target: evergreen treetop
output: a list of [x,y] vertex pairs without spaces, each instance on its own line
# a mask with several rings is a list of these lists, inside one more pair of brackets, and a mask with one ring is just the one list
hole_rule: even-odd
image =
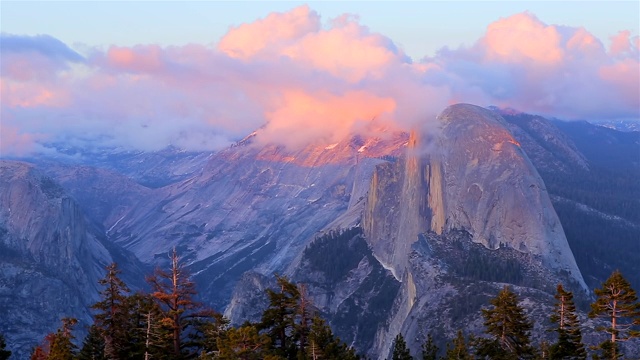
[[493,337],[492,339],[479,339],[479,343],[477,349],[477,353],[481,358],[502,359],[533,358],[534,351],[531,345],[530,332],[533,326],[527,317],[523,309],[518,303],[517,295],[510,290],[506,285],[490,302],[493,308],[487,309],[483,309],[482,313],[485,320],[484,324],[486,328],[485,332]]
[[395,338],[393,344],[392,356],[392,360],[413,360],[413,357],[412,357],[405,341],[402,334],[398,334]]
[[573,294],[565,290],[561,284],[557,285],[557,292],[555,296],[556,302],[554,305],[554,311],[550,318],[551,322],[556,325],[552,330],[558,334],[558,341],[549,347],[549,353],[550,359],[586,359],[586,351],[582,339],[582,335],[575,305],[573,299]]
[[588,317],[595,318],[603,318],[608,320],[610,326],[597,328],[609,335],[609,339],[606,340],[597,347],[612,359],[617,359],[620,357],[618,343],[627,340],[640,337],[640,332],[633,328],[635,325],[640,324],[640,304],[637,296],[630,284],[623,276],[620,272],[616,270],[611,275],[603,284],[601,288],[594,289],[597,297],[596,301],[591,304],[591,310]]

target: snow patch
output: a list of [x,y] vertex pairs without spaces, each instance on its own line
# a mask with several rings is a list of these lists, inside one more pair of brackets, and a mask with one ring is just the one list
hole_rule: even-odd
[[338,144],[339,143],[335,143],[330,145],[329,144],[326,148],[325,146],[325,150],[330,150],[335,148]]
[[124,215],[114,223],[106,232],[107,234],[112,231],[113,228],[122,220],[123,220],[126,215]]
[[373,255],[376,260],[380,263],[383,268],[391,272],[394,277],[398,282],[402,282],[402,281],[398,276],[395,270],[392,266],[385,263],[380,259],[378,257],[375,253]]

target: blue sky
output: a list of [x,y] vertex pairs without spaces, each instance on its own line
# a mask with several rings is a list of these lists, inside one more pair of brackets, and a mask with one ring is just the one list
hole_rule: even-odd
[[431,56],[443,46],[456,47],[461,44],[472,44],[492,21],[524,11],[530,11],[543,22],[574,27],[584,27],[606,44],[609,38],[621,30],[630,30],[632,35],[638,35],[640,23],[640,2],[636,1],[403,1],[399,2],[379,1],[322,1],[318,2],[274,1],[247,2],[239,1],[64,1],[1,1],[2,19],[1,30],[7,33],[25,35],[48,34],[81,51],[86,46],[130,45],[141,44],[182,45],[188,43],[207,44],[217,42],[227,31],[229,27],[252,22],[274,11],[283,12],[305,3],[319,13],[325,22],[344,13],[358,14],[361,24],[390,38],[416,61],[426,55]]

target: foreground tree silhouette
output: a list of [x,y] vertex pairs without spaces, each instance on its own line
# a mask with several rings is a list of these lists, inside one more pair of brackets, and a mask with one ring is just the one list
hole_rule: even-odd
[[554,311],[550,319],[556,326],[552,330],[558,333],[558,341],[549,347],[549,356],[551,360],[560,359],[586,359],[586,351],[582,339],[579,320],[577,315],[572,293],[565,290],[560,283],[557,287],[557,292],[555,296],[556,302],[554,306]]
[[634,324],[640,324],[640,305],[636,294],[629,283],[622,275],[619,271],[615,271],[603,284],[601,289],[595,289],[597,300],[591,306],[589,317],[594,318],[603,318],[609,320],[609,326],[597,328],[611,337],[596,347],[596,349],[600,350],[605,358],[610,359],[617,359],[620,357],[619,342],[628,340],[634,338],[640,337],[640,332],[633,329]]
[[219,338],[218,343],[218,355],[212,359],[229,360],[256,360],[263,359],[268,352],[270,345],[270,339],[268,335],[259,333],[256,327],[252,325],[247,325],[236,328],[232,328],[227,331],[224,338]]
[[271,289],[266,290],[269,300],[269,306],[263,313],[260,325],[260,330],[265,330],[271,339],[272,346],[274,347],[278,355],[288,358],[292,358],[296,356],[297,350],[294,331],[296,327],[296,316],[298,313],[298,304],[300,297],[300,293],[298,287],[286,278],[287,277],[276,276],[279,292]]
[[6,345],[4,337],[1,333],[0,336],[0,360],[7,360],[11,356],[12,352],[6,349]]
[[72,342],[75,338],[72,333],[73,327],[77,324],[77,320],[74,318],[64,318],[62,327],[57,331],[53,342],[51,346],[51,350],[49,356],[49,360],[72,360],[76,354],[77,346]]
[[156,268],[153,275],[148,277],[147,281],[153,290],[151,295],[162,309],[160,323],[171,331],[172,357],[178,359],[193,355],[198,351],[196,344],[186,342],[190,330],[196,331],[191,327],[198,319],[209,318],[213,317],[213,312],[205,309],[202,305],[193,299],[196,294],[195,285],[186,269],[180,263],[175,247],[170,256],[170,267],[169,272]]
[[73,329],[77,322],[76,318],[63,318],[61,327],[54,333],[48,335],[45,339],[47,343],[48,350],[46,353],[46,360],[74,360],[75,354],[77,348],[73,342],[75,338],[72,333]]
[[493,308],[482,310],[483,316],[485,320],[486,333],[494,338],[488,339],[477,339],[476,354],[482,359],[530,359],[534,357],[534,350],[531,345],[530,332],[532,328],[532,324],[525,315],[523,308],[518,305],[518,300],[516,294],[511,291],[506,285],[490,302]]
[[[315,315],[312,320],[312,324],[310,329],[308,346],[306,347],[306,359],[314,360],[325,359],[356,360],[360,358],[356,354],[354,349],[349,347],[333,334],[331,329],[322,318],[317,315]],[[298,357],[304,359],[305,357]]]
[[403,334],[398,334],[394,339],[392,355],[392,360],[412,360],[413,358],[411,355],[406,343],[402,335]]
[[446,353],[444,359],[449,360],[473,360],[473,356],[470,354],[468,346],[464,336],[461,330],[458,330],[457,335],[452,344],[447,344],[447,348]]
[[422,345],[422,360],[437,360],[438,358],[438,354],[439,350],[438,346],[436,346],[430,333],[429,333],[427,337],[427,339]]
[[88,333],[84,340],[80,351],[77,356],[77,360],[105,360],[104,351],[104,340],[101,334],[99,329],[93,324],[90,328]]
[[128,324],[129,316],[129,312],[126,304],[128,295],[130,291],[126,284],[120,279],[119,275],[121,272],[118,268],[116,263],[112,263],[106,267],[107,271],[104,278],[98,281],[104,288],[100,293],[101,300],[91,307],[97,312],[94,318],[94,323],[104,340],[104,356],[108,359],[123,359],[128,357],[130,344],[129,337],[129,328]]

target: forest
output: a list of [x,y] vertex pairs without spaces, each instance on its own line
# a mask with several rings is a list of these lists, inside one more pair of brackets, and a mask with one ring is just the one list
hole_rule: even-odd
[[[31,352],[31,360],[163,359],[167,360],[200,359],[204,360],[259,359],[272,360],[367,359],[338,338],[314,306],[304,284],[296,284],[276,274],[277,286],[264,292],[270,302],[258,322],[232,326],[224,316],[196,301],[197,290],[174,249],[169,270],[156,269],[147,279],[151,292],[131,292],[119,276],[120,271],[115,263],[108,265],[105,277],[98,282],[102,288],[99,301],[92,305],[94,321],[81,341],[76,338],[78,322],[73,318],[63,318],[58,329],[46,336]],[[585,359],[590,355],[592,359],[625,359],[634,354],[623,354],[622,342],[640,338],[640,303],[633,288],[619,271],[614,271],[600,288],[595,289],[596,299],[591,305],[590,318],[602,318],[607,325],[597,329],[602,341],[597,344],[583,344],[581,326],[571,292],[558,285],[553,312],[549,316],[553,327],[547,330],[555,334],[555,342],[534,344],[532,338],[533,324],[515,293],[506,285],[482,310],[485,329],[483,335],[465,334],[463,329],[441,349],[435,344],[431,332],[424,341],[420,353],[412,355],[402,335],[396,335],[390,355],[393,360],[423,359],[428,360],[505,359]],[[11,353],[0,333],[0,360],[10,359]]]

